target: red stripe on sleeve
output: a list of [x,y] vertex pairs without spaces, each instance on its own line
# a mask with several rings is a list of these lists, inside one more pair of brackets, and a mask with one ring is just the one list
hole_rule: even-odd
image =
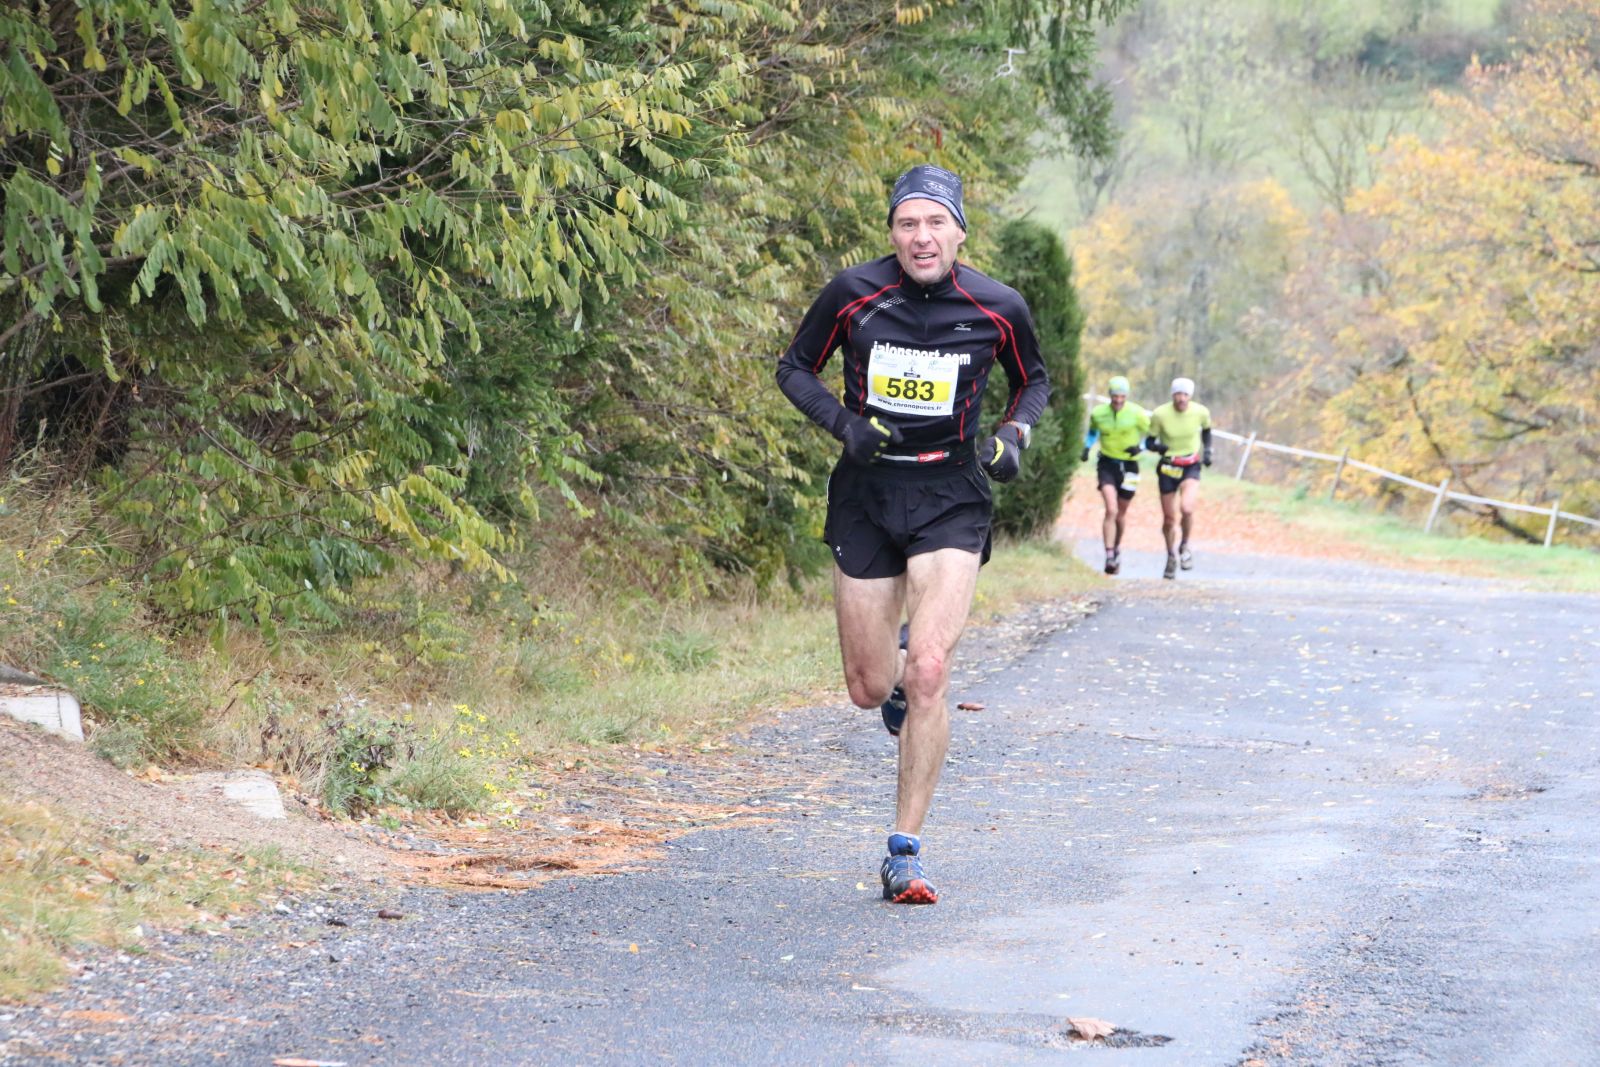
[[956,289],[960,292],[975,306],[1000,328],[1003,342],[1008,345],[1013,353],[1024,386],[1028,385],[1028,376],[1016,346],[1014,328],[1005,317],[987,308],[960,284],[952,274],[952,282]]

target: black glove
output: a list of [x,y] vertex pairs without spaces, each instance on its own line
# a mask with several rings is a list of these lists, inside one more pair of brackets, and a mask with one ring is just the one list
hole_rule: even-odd
[[1144,448],[1160,455],[1165,455],[1168,451],[1168,446],[1152,437],[1147,437],[1144,443]]
[[1202,460],[1203,466],[1210,467],[1213,461],[1213,456],[1211,448],[1204,449]]
[[1086,462],[1089,460],[1091,448],[1087,446],[1083,448],[1080,459],[1080,462]]
[[1131,459],[1139,454],[1142,450],[1141,444],[1136,441],[1127,448],[1127,457]]
[[1006,423],[993,436],[982,440],[979,445],[978,455],[983,468],[992,480],[1005,484],[1015,479],[1020,471],[1021,440],[1022,432],[1020,427],[1012,423]]
[[845,455],[854,462],[863,465],[872,463],[880,456],[888,445],[898,443],[903,439],[900,430],[876,416],[848,415],[839,436],[844,446]]

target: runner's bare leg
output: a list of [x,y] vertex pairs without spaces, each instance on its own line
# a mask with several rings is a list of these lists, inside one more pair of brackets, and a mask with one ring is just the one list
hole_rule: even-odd
[[918,835],[927,815],[948,749],[950,732],[947,699],[951,663],[970,610],[980,565],[980,555],[958,549],[942,549],[909,557],[907,599],[911,635],[902,683],[907,696],[908,712],[900,737],[895,831]]
[[1126,517],[1132,498],[1124,498],[1118,497],[1115,524],[1115,531],[1116,539],[1112,547],[1120,550],[1120,545],[1126,526]]
[[1178,522],[1177,514],[1178,498],[1178,493],[1162,493],[1160,497],[1163,519],[1162,531],[1166,543],[1167,553],[1170,557],[1176,555],[1176,537]]
[[1194,517],[1198,502],[1200,484],[1197,479],[1186,479],[1181,485],[1179,493],[1179,503],[1181,510],[1181,543],[1187,545],[1191,535]]
[[1120,543],[1122,528],[1122,515],[1118,508],[1118,501],[1115,487],[1108,485],[1101,485],[1099,490],[1103,500],[1105,509],[1102,528],[1104,546],[1109,551],[1115,549]]
[[837,625],[846,684],[852,702],[861,708],[876,708],[884,702],[900,679],[903,657],[899,650],[897,637],[906,587],[906,575],[883,578],[858,579],[847,576],[835,566],[834,597]]

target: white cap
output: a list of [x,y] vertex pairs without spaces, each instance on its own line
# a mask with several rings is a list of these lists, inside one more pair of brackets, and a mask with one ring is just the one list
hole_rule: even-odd
[[1173,380],[1170,391],[1174,394],[1181,393],[1192,395],[1194,391],[1194,383],[1192,379],[1184,377],[1178,377]]

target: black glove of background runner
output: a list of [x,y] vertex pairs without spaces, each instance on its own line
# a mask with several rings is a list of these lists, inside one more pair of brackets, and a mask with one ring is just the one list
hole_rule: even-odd
[[1085,447],[1082,451],[1080,459],[1080,462],[1087,462],[1090,456],[1091,449],[1089,447]]
[[1160,455],[1165,455],[1168,450],[1167,446],[1152,437],[1147,437],[1144,443],[1144,448]]
[[1213,459],[1212,449],[1208,448],[1204,450],[1202,461],[1204,467],[1209,467],[1212,465]]
[[859,464],[870,464],[880,456],[888,445],[898,443],[903,439],[899,429],[874,416],[870,417],[859,415],[847,414],[839,439],[843,443],[846,457]]
[[1021,439],[1021,429],[1016,424],[1006,423],[994,435],[980,442],[978,455],[985,471],[995,482],[1006,483],[1015,479],[1020,471]]

